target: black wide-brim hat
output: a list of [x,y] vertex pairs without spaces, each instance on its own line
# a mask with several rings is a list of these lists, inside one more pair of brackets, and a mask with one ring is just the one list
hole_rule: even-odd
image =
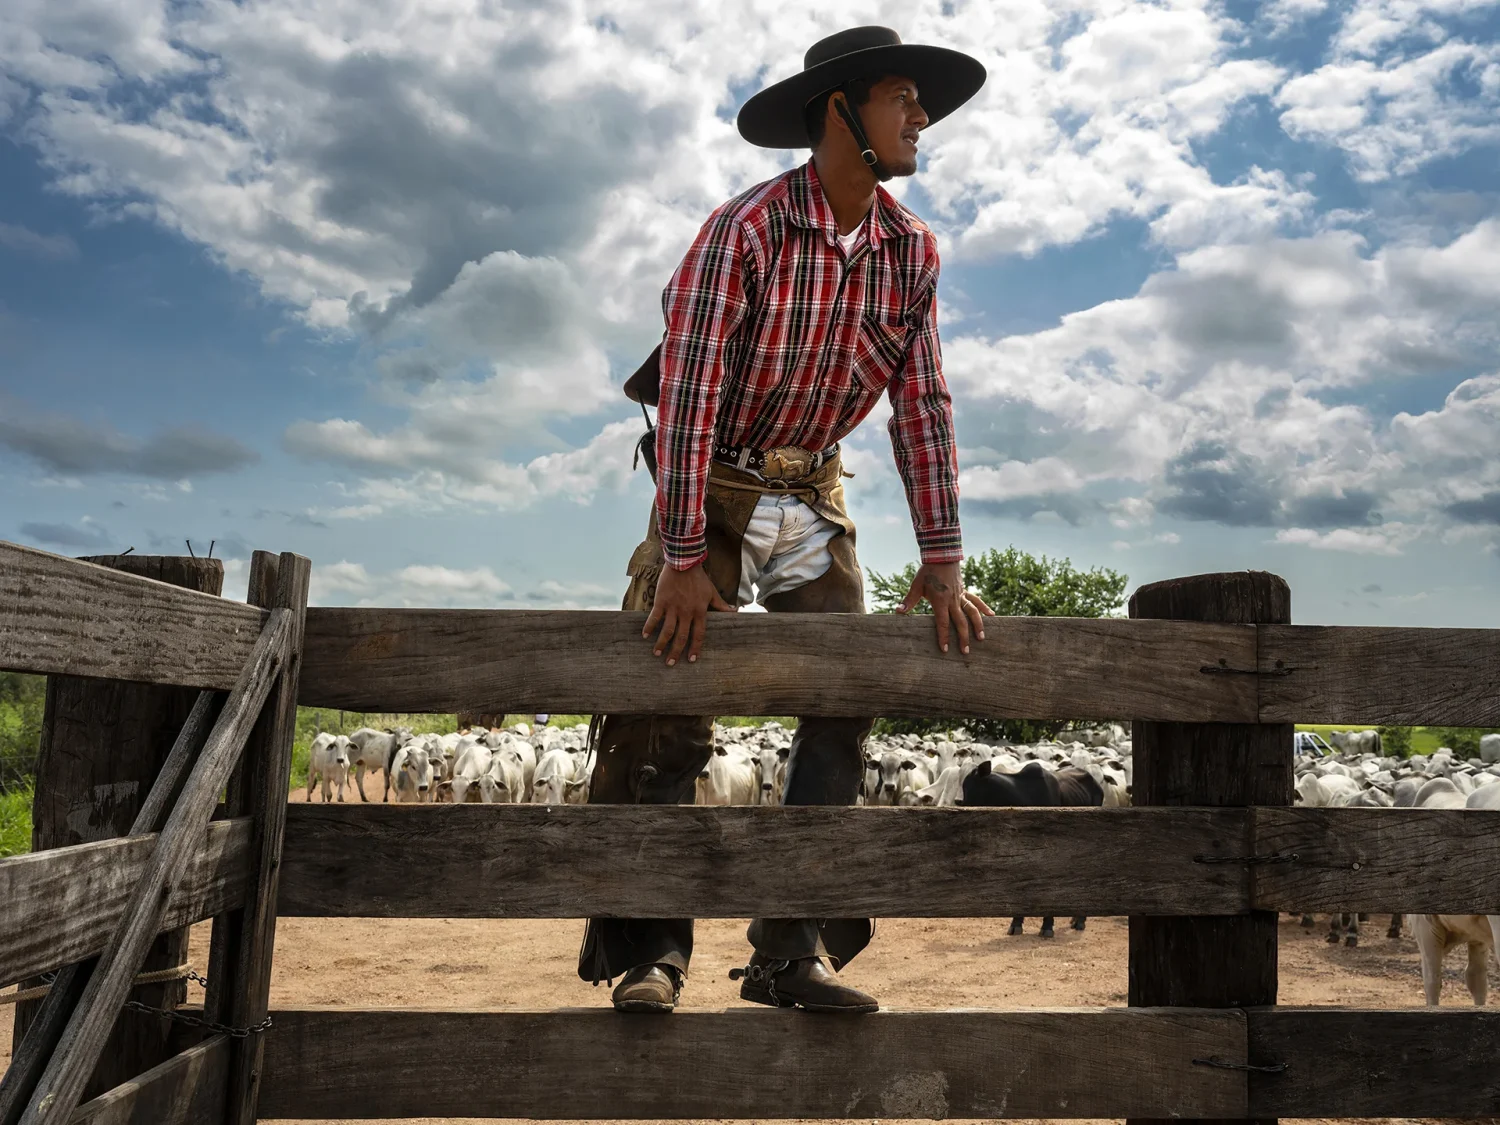
[[810,100],[851,80],[896,75],[914,80],[920,102],[932,125],[957,110],[981,88],[987,76],[984,66],[970,55],[942,47],[902,43],[897,32],[881,26],[864,26],[843,31],[817,42],[806,52],[803,71],[754,94],[743,106],[736,121],[741,135],[755,146],[780,149],[807,147],[809,141],[803,114]]

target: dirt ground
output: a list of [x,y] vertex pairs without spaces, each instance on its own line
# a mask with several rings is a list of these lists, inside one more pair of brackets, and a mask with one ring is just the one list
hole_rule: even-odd
[[[574,973],[581,921],[372,920],[287,918],[279,921],[271,1007],[342,1005],[439,1008],[548,1008],[608,1004],[608,991],[581,982]],[[1042,941],[1034,918],[1023,936],[1007,937],[1005,919],[891,919],[880,922],[874,943],[846,970],[847,979],[893,1008],[1026,1007],[1124,1004],[1127,984],[1127,926],[1124,918],[1091,919],[1085,933],[1075,933],[1060,918],[1055,939]],[[1417,952],[1410,936],[1388,941],[1384,915],[1367,922],[1358,949],[1327,945],[1322,918],[1318,929],[1305,930],[1289,917],[1280,926],[1281,1004],[1388,1008],[1420,1006],[1422,1000]],[[741,1005],[727,969],[743,964],[748,952],[744,921],[710,920],[699,923],[692,975],[682,995],[683,1008],[715,1009]],[[1462,952],[1452,953],[1445,973],[1444,1002],[1449,1005],[1471,1003],[1461,980]],[[207,924],[194,930],[191,959],[198,971],[207,970]],[[0,1068],[10,1057],[10,1014],[0,1008]],[[1500,994],[1500,974],[1491,967],[1491,993]],[[201,1000],[201,989],[192,984],[189,1000]],[[421,1119],[408,1125],[438,1125],[437,1119]]]

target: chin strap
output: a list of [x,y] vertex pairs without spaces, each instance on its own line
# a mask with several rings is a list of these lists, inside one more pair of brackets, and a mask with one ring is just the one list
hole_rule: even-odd
[[861,151],[861,157],[879,181],[886,182],[892,178],[892,173],[884,168],[870,145],[857,111],[850,102],[847,85],[839,87],[839,92],[843,94],[843,99],[836,103],[836,109],[849,127],[855,141]]

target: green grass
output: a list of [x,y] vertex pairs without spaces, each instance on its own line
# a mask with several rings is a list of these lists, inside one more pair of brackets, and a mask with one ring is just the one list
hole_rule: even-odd
[[0,858],[24,854],[30,851],[32,823],[31,815],[33,795],[30,788],[0,792]]
[[[1412,729],[1411,742],[1411,754],[1429,755],[1445,744],[1442,734],[1438,728],[1418,727]],[[1360,725],[1319,724],[1297,724],[1296,729],[1300,731],[1313,731],[1326,739],[1333,730],[1359,730],[1368,729]]]

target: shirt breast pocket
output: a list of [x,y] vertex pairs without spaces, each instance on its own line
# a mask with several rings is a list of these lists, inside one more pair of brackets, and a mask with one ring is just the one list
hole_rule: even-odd
[[882,393],[892,377],[900,370],[906,359],[910,327],[904,320],[889,321],[866,314],[862,319],[855,348],[853,367],[855,377],[868,391]]

